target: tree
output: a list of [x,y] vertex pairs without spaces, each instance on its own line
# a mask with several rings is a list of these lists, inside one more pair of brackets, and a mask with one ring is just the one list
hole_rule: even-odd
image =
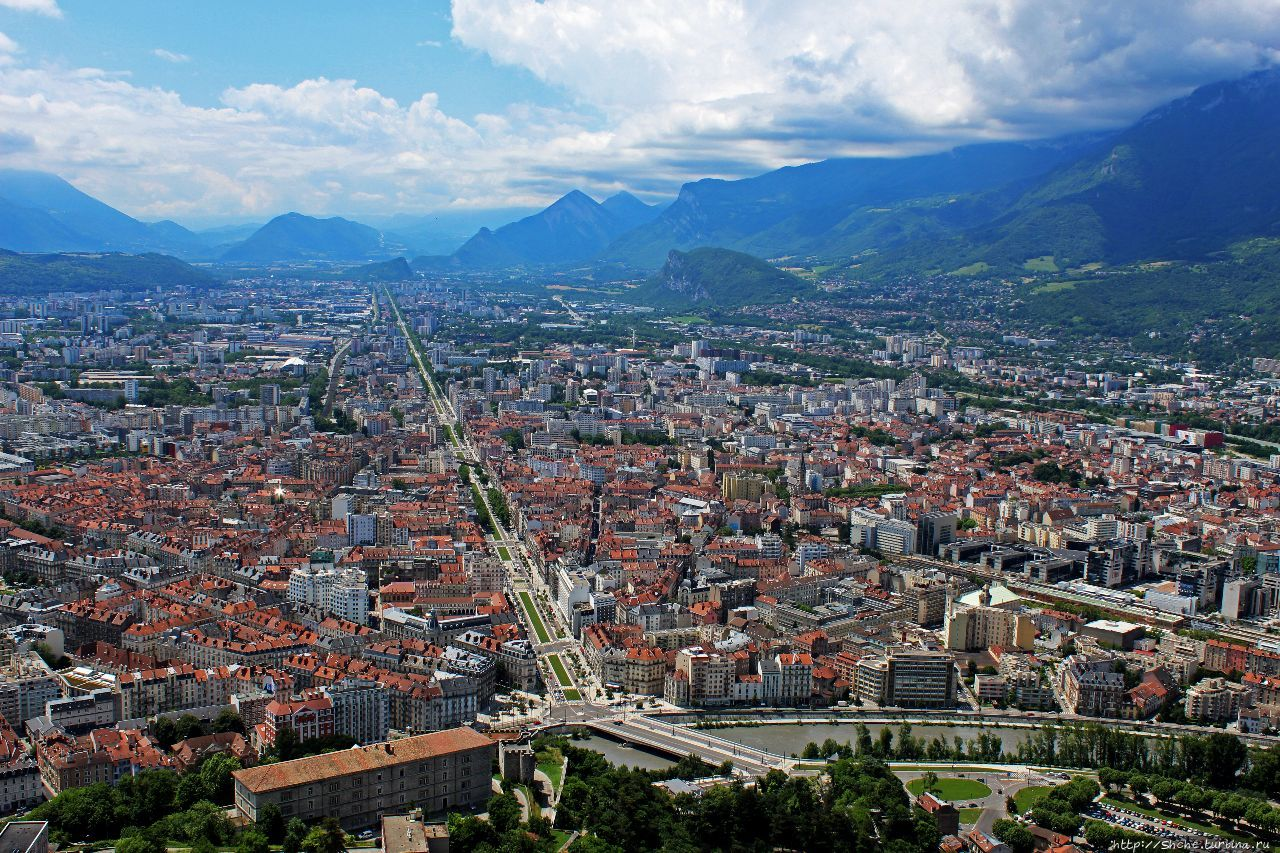
[[498,833],[503,834],[520,825],[522,816],[522,808],[517,798],[513,794],[505,793],[491,798],[488,803],[488,813],[489,819]]
[[568,853],[623,853],[622,849],[599,838],[588,834],[579,836],[568,849]]
[[592,791],[590,786],[582,779],[575,775],[571,775],[564,783],[557,806],[556,823],[557,827],[568,829],[577,829],[581,827],[590,808]]
[[1237,774],[1243,767],[1248,757],[1248,749],[1240,739],[1233,735],[1223,732],[1216,732],[1206,737],[1202,778],[1211,787],[1226,789],[1235,787]]
[[1084,834],[1087,842],[1098,851],[1107,851],[1122,837],[1119,828],[1105,822],[1091,820],[1086,823]]
[[936,792],[940,792],[939,778],[935,771],[930,770],[925,773],[922,778],[923,791]]
[[219,845],[231,835],[231,826],[224,809],[209,801],[205,800],[197,803],[185,812],[183,823],[188,838],[193,841],[204,839],[214,845]]
[[451,850],[470,851],[485,849],[491,850],[497,847],[499,842],[497,833],[491,823],[474,816],[465,816],[452,812],[448,817],[448,828]]
[[1034,848],[1034,837],[1030,831],[1019,822],[1007,819],[999,819],[994,822],[991,833],[999,840],[1009,845],[1015,853],[1030,853]]
[[282,762],[295,757],[299,746],[299,740],[292,728],[283,727],[276,734],[275,741],[273,747],[275,753]]
[[288,821],[282,842],[282,853],[301,853],[303,845],[308,833],[308,827],[300,818],[294,817]]
[[286,827],[282,812],[276,804],[270,802],[260,810],[256,824],[257,829],[264,834],[271,844],[281,844],[284,840]]
[[115,850],[119,853],[165,853],[165,847],[146,835],[142,833],[121,838],[115,846]]
[[177,733],[176,727],[172,719],[165,717],[158,717],[151,727],[152,732],[158,742],[163,746],[167,748],[179,740]]
[[236,853],[270,853],[270,845],[267,837],[261,833],[254,830],[246,830],[241,834],[236,846]]
[[234,732],[245,734],[245,725],[238,712],[231,708],[223,708],[211,724],[211,732],[218,733]]
[[345,834],[336,818],[330,816],[324,818],[309,831],[302,844],[302,850],[306,853],[345,853]]
[[233,773],[241,768],[240,761],[233,756],[226,753],[218,753],[208,757],[201,763],[198,773],[206,794],[206,798],[216,803],[226,805],[233,802]]
[[175,729],[177,737],[177,741],[181,741],[204,734],[204,725],[200,719],[190,714],[184,714],[175,722]]

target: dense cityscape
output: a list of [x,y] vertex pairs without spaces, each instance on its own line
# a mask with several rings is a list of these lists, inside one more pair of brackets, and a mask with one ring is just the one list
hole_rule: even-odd
[[[174,773],[175,807],[232,806],[200,843],[262,843],[300,844],[304,824],[331,817],[361,840],[396,811],[465,847],[496,828],[495,808],[551,846],[576,831],[628,849],[643,843],[580,802],[593,784],[579,738],[626,764],[637,755],[684,821],[692,799],[815,778],[848,753],[892,762],[846,770],[892,779],[921,848],[1083,839],[1102,847],[1135,832],[1181,841],[1212,836],[1268,838],[1280,825],[1270,753],[1280,722],[1280,460],[1263,441],[1203,425],[1260,422],[1278,406],[1270,365],[1231,378],[1164,361],[1101,371],[1056,367],[1057,342],[1008,336],[987,345],[854,325],[849,341],[795,328],[796,317],[744,327],[647,314],[616,305],[488,290],[445,279],[382,283],[242,280],[216,292],[64,295],[14,303],[3,323],[3,597],[3,811],[48,819],[60,844],[114,837],[119,823],[84,814],[84,791]],[[815,356],[865,366],[868,377],[809,366]],[[485,832],[445,814],[488,811]]]
[[1119,3],[677,0],[286,0],[177,4],[148,0],[0,0],[0,853],[1116,853],[1280,849],[1280,0],[1167,0]]

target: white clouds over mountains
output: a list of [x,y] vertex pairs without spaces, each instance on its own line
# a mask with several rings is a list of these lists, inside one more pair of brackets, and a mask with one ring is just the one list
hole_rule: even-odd
[[[0,36],[0,128],[33,144],[4,150],[4,163],[58,172],[131,213],[149,218],[266,215],[289,209],[347,213],[431,210],[457,199],[477,207],[545,201],[574,185],[605,192],[621,186],[670,194],[686,179],[751,174],[784,164],[846,154],[916,151],[980,139],[1026,137],[1120,124],[1193,86],[1274,62],[1280,52],[1280,0],[992,0],[985,2],[803,0],[781,3],[759,0],[453,0],[453,39],[502,63],[519,66],[566,93],[567,108],[555,110],[514,103],[500,114],[463,119],[445,114],[432,92],[407,105],[351,81],[316,77],[289,87],[260,83],[226,90],[217,109],[194,107],[170,91],[137,86],[118,73],[26,63],[14,44]],[[0,6],[60,15],[52,0],[0,0]]]

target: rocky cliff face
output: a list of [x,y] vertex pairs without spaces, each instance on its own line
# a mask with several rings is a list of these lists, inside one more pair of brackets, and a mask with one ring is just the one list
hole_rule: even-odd
[[657,275],[658,282],[664,288],[688,300],[695,302],[709,300],[711,297],[700,277],[691,267],[688,254],[673,250],[668,255],[665,263]]

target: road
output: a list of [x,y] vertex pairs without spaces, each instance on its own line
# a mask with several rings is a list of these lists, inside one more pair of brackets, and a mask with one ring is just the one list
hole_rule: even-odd
[[326,418],[331,418],[336,396],[337,388],[341,378],[343,365],[352,343],[349,339],[343,341],[335,351],[329,363],[328,369],[329,381],[321,414]]
[[[565,690],[575,691],[580,697],[588,700],[602,694],[603,688],[585,664],[586,658],[580,642],[573,637],[561,613],[554,606],[543,603],[551,601],[550,590],[543,578],[531,568],[534,564],[522,539],[511,533],[494,512],[485,487],[479,483],[472,493],[484,507],[493,526],[486,534],[493,552],[504,564],[511,599],[538,654],[549,707],[554,707],[557,700],[565,701]],[[407,342],[410,353],[442,425],[448,428],[454,437],[454,448],[459,457],[475,471],[483,471],[491,485],[501,489],[500,481],[481,460],[448,398],[442,395],[422,356],[401,309],[388,289],[383,289],[393,316]],[[550,642],[540,643],[532,620],[525,612],[520,599],[520,592],[527,592],[551,636]],[[560,657],[571,684],[563,687],[551,664],[552,655]],[[583,675],[578,674],[572,656],[580,662]]]

